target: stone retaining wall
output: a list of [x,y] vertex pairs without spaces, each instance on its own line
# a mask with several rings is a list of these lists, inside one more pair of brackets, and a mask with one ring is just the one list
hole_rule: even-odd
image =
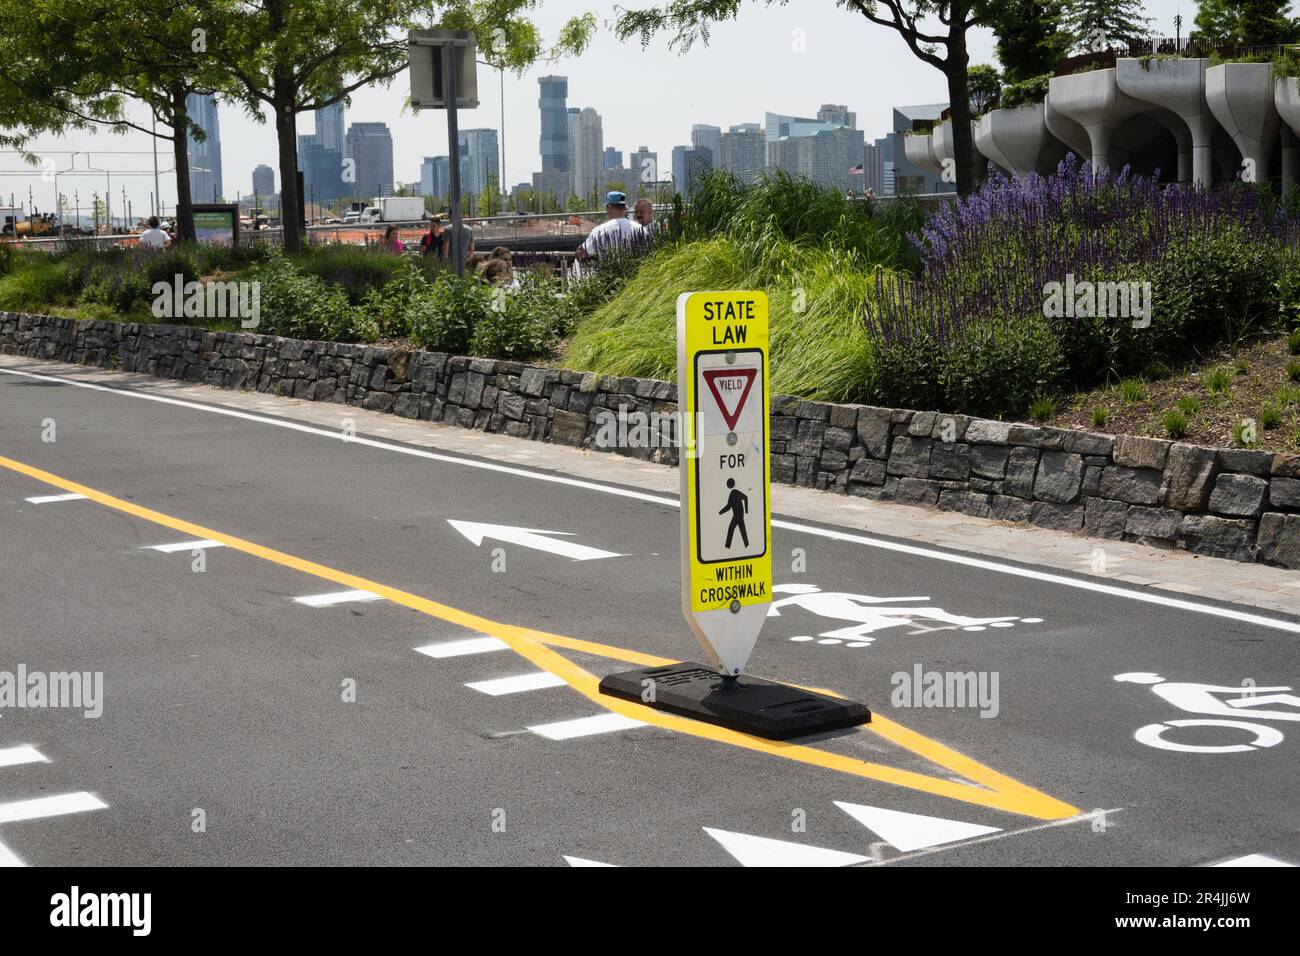
[[[772,398],[772,476],[775,481],[1092,535],[1188,550],[1207,555],[1300,568],[1300,455],[1195,446],[1148,438],[1106,435],[927,412],[814,402],[780,394]],[[310,400],[335,402],[399,415],[676,463],[670,427],[676,408],[676,386],[662,381],[604,376],[481,358],[333,343],[308,342],[246,333],[216,333],[180,326],[88,322],[0,312],[0,351]]]

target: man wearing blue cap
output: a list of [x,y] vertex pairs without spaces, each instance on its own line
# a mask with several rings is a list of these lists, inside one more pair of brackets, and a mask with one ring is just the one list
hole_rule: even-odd
[[576,258],[583,262],[599,257],[605,250],[613,248],[629,249],[647,238],[645,231],[641,225],[627,218],[627,195],[620,191],[610,191],[607,195],[607,220],[594,228],[576,252]]

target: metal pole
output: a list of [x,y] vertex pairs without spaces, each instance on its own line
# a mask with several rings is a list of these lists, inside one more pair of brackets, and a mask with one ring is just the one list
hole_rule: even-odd
[[[151,105],[151,115],[152,147],[155,185],[154,196],[160,199],[161,195],[160,191],[157,148],[156,116]],[[159,214],[161,210],[156,210],[153,206],[154,201],[151,197],[151,214]]]
[[455,45],[448,43],[443,45],[443,61],[444,89],[447,105],[447,117],[449,148],[449,177],[452,232],[451,249],[455,274],[462,277],[464,273],[464,251],[462,247],[463,238],[461,228],[459,150],[456,99]]
[[[501,160],[498,185],[502,195],[506,196],[506,153],[505,130],[504,91],[504,66],[499,69],[500,78],[501,110]],[[505,208],[504,201],[501,208]]]

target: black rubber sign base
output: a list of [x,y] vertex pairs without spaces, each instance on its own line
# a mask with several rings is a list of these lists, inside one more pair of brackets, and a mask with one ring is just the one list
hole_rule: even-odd
[[789,685],[748,676],[726,679],[706,665],[689,662],[612,674],[604,678],[599,684],[600,692],[672,713],[768,739],[783,740],[868,723],[871,717],[869,709],[860,703],[828,696]]

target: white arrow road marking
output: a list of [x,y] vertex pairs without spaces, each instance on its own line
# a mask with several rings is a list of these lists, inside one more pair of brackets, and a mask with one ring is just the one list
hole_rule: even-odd
[[529,731],[552,740],[563,740],[648,726],[643,722],[612,712],[588,717],[527,727]]
[[5,767],[38,762],[49,762],[47,758],[33,747],[26,745],[4,748],[0,748],[0,767]]
[[614,867],[615,865],[587,859],[570,856],[567,855],[562,858],[572,867]]
[[292,600],[297,603],[312,607],[327,607],[350,602],[365,602],[382,600],[381,596],[370,591],[354,589],[344,591],[297,597]]
[[0,843],[0,868],[7,867],[24,867],[25,863],[7,847],[2,843]]
[[432,658],[439,659],[505,650],[509,648],[508,644],[495,637],[486,636],[431,644],[416,648],[415,650]]
[[568,541],[553,539],[547,535],[568,536],[572,533],[540,530],[448,519],[448,523],[476,546],[480,546],[486,538],[546,552],[580,561],[617,557],[622,555]]
[[1294,867],[1295,864],[1287,863],[1264,854],[1255,853],[1214,864],[1215,867]]
[[64,494],[41,496],[29,497],[25,499],[28,503],[36,505],[42,504],[63,502],[77,500],[84,500],[87,496],[77,493]]
[[107,808],[107,804],[91,793],[82,791],[54,796],[9,802],[0,804],[0,824]]
[[147,546],[142,549],[153,550],[164,553],[171,553],[196,550],[201,550],[224,547],[222,542],[204,539],[184,541],[161,545]]
[[466,687],[491,696],[499,696],[561,686],[566,686],[566,682],[561,678],[547,671],[538,671],[531,673],[476,682],[466,683]]
[[705,827],[704,831],[745,867],[839,867],[871,861],[869,857],[819,847]]
[[991,833],[999,832],[1000,828],[929,816],[843,802],[834,801],[837,806],[899,850],[905,852],[976,837]]

